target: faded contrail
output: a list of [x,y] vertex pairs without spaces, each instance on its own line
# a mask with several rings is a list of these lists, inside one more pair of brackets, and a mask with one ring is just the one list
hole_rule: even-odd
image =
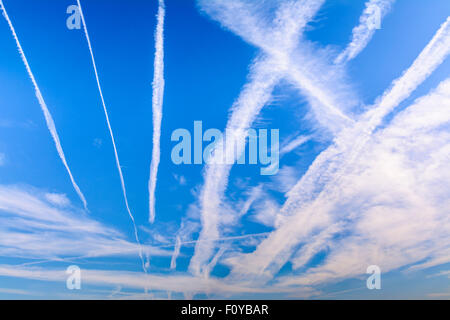
[[85,209],[87,209],[87,202],[83,194],[74,179],[65,157],[60,141],[55,125],[54,121],[50,112],[44,100],[42,95],[28,62],[19,40],[2,0],[0,0],[0,6],[3,12],[3,14],[9,26],[17,45],[20,54],[29,76],[32,82],[35,89],[35,93],[44,115],[46,122],[48,128],[54,141],[58,154],[62,161],[68,173],[73,186],[76,192],[83,203]]
[[153,118],[153,136],[152,159],[150,169],[150,176],[148,184],[149,194],[149,219],[150,223],[153,223],[155,218],[155,192],[157,180],[158,167],[160,162],[160,140],[161,132],[162,112],[164,89],[164,27],[165,7],[164,0],[159,0],[157,19],[157,25],[155,35],[155,50],[154,67],[153,90],[152,104]]
[[[264,31],[265,42],[271,43],[274,48],[266,48],[269,53],[269,57],[261,56],[255,60],[252,66],[248,82],[242,90],[239,97],[232,106],[232,112],[225,129],[231,139],[217,143],[215,150],[224,150],[225,157],[236,159],[245,149],[245,139],[242,139],[262,109],[272,98],[272,91],[289,69],[289,57],[298,44],[298,38],[306,24],[316,13],[322,5],[322,0],[315,1],[297,1],[285,4],[278,9],[274,27]],[[220,215],[221,205],[227,186],[231,165],[219,165],[214,162],[223,156],[219,151],[206,167],[204,174],[204,184],[200,197],[200,202],[202,227],[194,254],[190,262],[189,269],[194,275],[199,275],[206,271],[205,267],[207,263],[214,254],[215,244],[204,240],[213,239],[220,237]],[[231,14],[230,19],[226,19],[225,25],[234,31],[231,21],[237,20],[242,23],[241,17]],[[259,24],[252,21],[255,25],[244,23],[250,35],[255,35]],[[230,5],[231,1],[216,1],[221,5]],[[213,3],[205,0],[206,5]],[[238,7],[232,5],[232,9]],[[231,26],[226,24],[231,22]]]
[[141,246],[134,217],[133,216],[129,207],[127,196],[126,189],[119,159],[114,137],[110,123],[108,114],[103,95],[100,83],[96,65],[93,52],[84,16],[81,5],[79,0],[77,0],[79,11],[82,21],[92,61],[95,75],[99,92],[101,99],[106,119],[107,124],[111,138],[112,143],[114,151],[115,159],[119,175],[124,199],[127,211],[131,219],[133,224],[135,237],[139,247],[139,255],[141,259],[143,268],[145,272],[147,271],[143,257],[142,246]]
[[[280,79],[276,64],[268,62],[263,59],[256,61],[252,67],[250,82],[245,86],[238,99],[233,106],[233,112],[227,124],[227,131],[232,140],[220,141],[217,145],[216,150],[224,150],[225,157],[229,158],[239,156],[245,147],[245,139],[241,139],[255,119],[260,110],[271,99],[273,89]],[[222,165],[218,164],[223,155],[221,152],[217,152],[213,157],[210,164],[206,167],[204,175],[205,183],[200,196],[202,228],[199,237],[201,241],[197,242],[194,254],[191,260],[189,268],[195,275],[199,275],[204,271],[203,268],[214,253],[215,244],[203,240],[219,238],[220,234],[219,226],[220,224],[220,210],[222,198],[228,183],[228,177],[231,169],[231,165]],[[234,146],[237,146],[237,151],[234,155]]]
[[[238,236],[233,236],[218,238],[213,239],[197,240],[186,241],[180,242],[180,247],[181,245],[185,246],[194,244],[194,245],[199,242],[208,242],[231,241],[244,239],[251,238],[263,237],[267,236],[271,233],[269,232],[263,232],[261,233],[249,234]],[[166,244],[158,246],[153,247],[155,248],[159,248],[174,247],[174,249],[177,245],[176,241],[175,244],[171,243],[172,244]]]
[[352,40],[345,50],[336,58],[335,63],[345,63],[354,58],[368,45],[376,30],[380,28],[381,20],[389,11],[395,0],[371,0],[366,3],[366,7],[360,19],[360,24],[353,29],[352,34]]
[[181,247],[181,240],[179,236],[177,236],[173,254],[171,260],[170,269],[172,269],[172,270],[176,268],[176,260],[179,255]]
[[[295,247],[311,235],[311,231],[328,224],[329,204],[330,206],[329,196],[333,194],[333,188],[337,188],[339,180],[352,164],[377,127],[381,124],[384,118],[390,113],[416,89],[447,57],[450,53],[450,16],[422,51],[413,63],[392,85],[377,101],[374,108],[366,112],[355,126],[344,131],[335,139],[335,145],[329,148],[318,156],[307,172],[291,190],[285,203],[280,211],[280,215],[288,217],[270,236],[259,245],[255,251],[240,258],[231,273],[234,276],[239,276],[252,274],[267,275],[268,270],[273,276],[286,263]],[[318,190],[317,184],[323,189]],[[308,224],[308,228],[303,227]]]

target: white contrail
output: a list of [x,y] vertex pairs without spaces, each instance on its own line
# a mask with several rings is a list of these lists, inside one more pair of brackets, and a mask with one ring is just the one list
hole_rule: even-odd
[[311,136],[299,135],[299,136],[289,141],[284,145],[281,148],[280,152],[280,156],[290,152],[295,149],[302,145],[311,140]]
[[139,254],[142,264],[144,270],[146,273],[146,268],[143,256],[142,248],[140,242],[135,221],[133,216],[129,207],[127,196],[126,189],[119,159],[114,137],[110,123],[108,114],[102,91],[95,61],[93,51],[90,40],[84,16],[80,2],[80,0],[77,0],[79,11],[82,21],[92,61],[95,75],[99,92],[109,131],[114,151],[115,159],[117,168],[119,175],[124,199],[127,211],[132,221],[135,237],[137,242],[139,246]]
[[153,223],[155,218],[155,192],[157,180],[158,167],[160,162],[160,141],[161,131],[162,113],[164,89],[164,27],[165,7],[164,0],[159,0],[157,19],[157,25],[155,35],[155,50],[154,67],[153,90],[152,104],[153,118],[153,136],[152,159],[150,169],[150,176],[148,184],[149,194],[149,219],[150,223]]
[[399,79],[395,80],[392,88],[384,93],[378,107],[369,111],[366,117],[372,118],[372,126],[376,124],[403,100],[405,99],[444,61],[450,53],[450,15],[436,33],[432,39],[423,50],[411,66]]
[[[264,15],[260,15],[263,6],[277,4],[276,0],[270,3],[266,2],[235,0],[199,0],[202,10],[224,26],[239,36],[245,41],[261,49],[264,53],[286,66],[285,78],[300,90],[310,104],[313,112],[322,116],[317,117],[327,129],[335,130],[347,126],[354,121],[341,111],[344,106],[340,101],[344,101],[347,108],[352,105],[345,88],[336,79],[340,78],[339,74],[332,74],[338,71],[334,65],[324,65],[318,58],[317,52],[313,53],[307,50],[307,46],[297,46],[294,51],[293,44],[301,43],[300,34],[305,27],[325,1],[319,0],[283,1],[277,10],[274,27],[272,21],[268,21]],[[325,80],[324,74],[328,74],[329,78]],[[326,113],[326,118],[322,115]]]
[[372,38],[376,30],[380,28],[382,18],[388,13],[395,0],[371,0],[366,3],[366,7],[360,19],[360,24],[353,29],[352,34],[352,40],[345,50],[336,58],[335,63],[344,63],[356,57],[368,44]]
[[334,193],[332,189],[340,185],[336,182],[348,169],[364,146],[370,139],[373,132],[390,112],[410,95],[445,59],[450,53],[450,16],[409,68],[405,71],[401,77],[394,81],[392,87],[384,93],[377,102],[375,107],[364,114],[359,122],[355,126],[344,131],[337,137],[334,145],[322,153],[314,162],[305,174],[289,193],[288,198],[282,208],[280,214],[286,218],[279,228],[260,244],[254,252],[239,258],[232,272],[234,276],[249,274],[266,274],[270,270],[272,274],[280,269],[289,258],[296,245],[311,235],[311,231],[330,224],[328,213],[330,209],[328,196]]
[[47,126],[50,132],[55,144],[58,154],[64,165],[68,173],[73,186],[76,192],[83,203],[85,209],[87,209],[87,202],[83,194],[74,179],[65,157],[58,134],[55,125],[54,121],[50,112],[46,104],[33,74],[26,57],[19,40],[2,0],[0,0],[0,6],[3,12],[3,14],[9,26],[17,45],[20,54],[29,76],[32,82],[35,89],[35,93],[45,118]]
[[176,260],[179,255],[181,247],[181,240],[179,236],[177,236],[176,241],[176,242],[173,253],[171,260],[170,269],[172,269],[172,270],[176,268]]
[[[225,154],[229,158],[238,156],[245,147],[245,139],[241,139],[254,120],[261,109],[269,100],[273,89],[279,80],[279,73],[269,66],[275,67],[275,64],[268,63],[264,60],[259,60],[253,65],[251,73],[251,80],[245,87],[237,101],[233,106],[234,111],[227,125],[226,131],[231,139],[227,140],[224,147],[224,141],[220,141],[217,145],[216,150],[225,149],[224,154],[220,152],[215,153],[210,165],[207,165],[204,176],[205,182],[200,198],[202,227],[199,238],[200,242],[197,242],[194,255],[191,260],[189,268],[195,274],[199,275],[203,273],[202,267],[204,266],[213,254],[215,245],[211,242],[202,240],[219,238],[220,210],[222,198],[226,188],[231,165],[218,164]],[[237,146],[238,151],[234,154],[234,146]]]
[[[188,246],[194,244],[194,245],[198,243],[199,242],[222,242],[239,240],[248,239],[248,238],[252,239],[260,237],[265,237],[269,235],[271,233],[267,232],[262,233],[248,234],[240,236],[232,236],[213,239],[197,240],[186,241],[182,241],[180,242],[180,246]],[[159,248],[174,247],[174,249],[177,245],[177,241],[175,244],[171,243],[172,244],[166,244],[158,246],[154,246],[154,248]]]
[[[348,89],[336,80],[340,78],[339,71],[334,65],[325,65],[318,58],[318,52],[308,52],[308,45],[298,45],[301,32],[325,1],[319,0],[284,1],[277,10],[274,27],[272,21],[268,21],[264,15],[260,15],[263,6],[277,4],[277,2],[263,2],[236,0],[199,0],[201,9],[225,27],[239,36],[245,41],[259,48],[266,54],[284,66],[289,66],[285,71],[285,78],[300,90],[310,104],[313,112],[322,116],[317,118],[326,128],[333,132],[352,123],[354,121],[342,112],[343,107],[348,107],[354,105],[348,101],[355,100],[348,96]],[[297,48],[293,49],[293,44],[297,44]],[[328,79],[325,79],[324,74],[328,74]],[[345,106],[340,102],[345,100]]]
[[[357,150],[357,142],[361,142],[366,141],[362,138],[369,136],[374,129],[382,120],[387,115],[416,89],[444,60],[448,55],[450,51],[450,16],[442,25],[431,40],[422,51],[409,68],[405,71],[401,77],[393,81],[392,87],[385,91],[376,103],[376,107],[366,112],[354,127],[349,128],[341,133],[335,140],[336,147],[331,147],[318,156],[307,172],[301,179],[297,185],[291,191],[287,203],[291,198],[297,201],[301,198],[303,202],[311,200],[310,195],[320,190],[314,189],[318,186],[321,187],[329,178],[334,176],[334,172],[342,167],[342,163],[336,160],[342,155],[346,155],[347,159],[351,158],[350,154],[356,154]],[[345,152],[342,148],[348,148]]]
[[[232,107],[232,113],[226,127],[227,137],[226,143],[220,141],[216,146],[215,150],[224,150],[224,154],[217,152],[211,161],[206,167],[204,175],[204,185],[200,197],[202,229],[195,250],[188,269],[195,274],[200,275],[208,261],[214,255],[215,243],[201,240],[219,238],[220,212],[222,200],[227,186],[231,165],[217,164],[224,155],[226,159],[237,159],[245,148],[245,135],[260,111],[272,97],[272,91],[289,69],[290,54],[297,46],[299,36],[307,23],[316,13],[324,2],[323,0],[315,1],[295,1],[284,4],[278,9],[274,28],[267,31],[267,41],[272,42],[275,47],[266,50],[270,51],[267,57],[256,59],[251,69],[250,81],[243,89],[238,99]],[[220,5],[225,5],[230,3],[225,1],[219,1]],[[225,24],[233,24],[229,19]],[[240,17],[231,17],[240,21]],[[253,26],[254,31],[259,26]],[[253,28],[247,24],[247,28]]]

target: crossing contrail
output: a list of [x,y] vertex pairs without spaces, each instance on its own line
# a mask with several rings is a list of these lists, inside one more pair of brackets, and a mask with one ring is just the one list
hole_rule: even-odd
[[76,192],[83,203],[85,209],[87,209],[87,202],[83,194],[74,179],[70,169],[67,163],[55,125],[54,121],[50,112],[45,102],[39,87],[30,67],[27,59],[24,52],[14,28],[12,23],[8,15],[5,7],[2,0],[0,0],[0,7],[13,35],[20,54],[29,76],[32,82],[35,89],[35,93],[45,118],[48,129],[53,139],[59,156],[68,173],[73,186]]
[[[448,17],[437,32],[408,69],[398,78],[393,83],[377,101],[374,107],[362,115],[360,120],[352,127],[348,128],[337,136],[333,145],[319,155],[303,176],[291,190],[286,201],[280,211],[280,215],[289,217],[259,245],[255,251],[240,258],[231,272],[232,276],[266,275],[268,271],[272,275],[279,271],[288,260],[297,245],[312,235],[312,230],[318,231],[329,216],[330,197],[337,195],[335,190],[341,185],[337,183],[348,169],[353,165],[358,155],[371,138],[375,130],[382,122],[384,118],[406,99],[423,83],[450,54],[450,17]],[[326,237],[326,232],[321,236]]]
[[122,171],[119,159],[114,137],[110,122],[100,83],[96,65],[94,56],[85,20],[81,5],[79,0],[77,0],[79,11],[82,21],[89,49],[93,65],[95,75],[99,92],[109,131],[114,151],[115,158],[116,164],[120,179],[123,195],[123,196],[127,211],[132,221],[135,237],[137,242],[139,246],[139,254],[142,264],[142,266],[145,272],[147,271],[143,257],[142,246],[141,246],[134,217],[129,207],[125,185]]
[[150,176],[148,184],[149,194],[149,221],[153,224],[155,217],[155,192],[157,180],[158,167],[160,162],[160,141],[161,131],[162,113],[164,89],[164,27],[165,7],[164,0],[159,0],[157,19],[157,25],[155,33],[155,53],[154,64],[153,93],[152,101],[153,123],[153,136],[152,159],[150,169]]
[[[253,13],[235,9],[241,7],[242,2],[203,0],[202,4],[216,12],[214,6],[218,5],[219,9],[224,7],[228,10],[224,17],[219,15],[219,19],[228,28],[239,34],[245,32],[245,37],[250,36],[250,42],[254,42],[254,38],[272,45],[260,45],[268,54],[262,54],[255,59],[250,69],[249,79],[231,108],[232,112],[226,126],[226,130],[231,138],[225,143],[221,140],[216,146],[215,150],[223,150],[226,158],[238,157],[245,148],[245,139],[242,139],[262,109],[272,99],[272,91],[288,71],[293,69],[287,66],[290,62],[291,56],[298,44],[298,39],[307,24],[317,12],[323,3],[323,0],[298,1],[286,3],[278,8],[273,28],[267,28],[259,30],[261,24],[254,20]],[[197,276],[203,273],[216,248],[214,242],[204,241],[210,239],[218,238],[220,234],[220,212],[232,165],[220,165],[216,160],[223,156],[219,151],[206,167],[204,173],[204,184],[199,198],[201,213],[202,229],[192,258],[188,269]],[[314,97],[317,90],[312,84],[303,82],[304,77],[300,72],[296,72],[297,78],[303,78],[297,81]],[[244,16],[237,15],[244,12]],[[260,37],[260,33],[265,35]]]

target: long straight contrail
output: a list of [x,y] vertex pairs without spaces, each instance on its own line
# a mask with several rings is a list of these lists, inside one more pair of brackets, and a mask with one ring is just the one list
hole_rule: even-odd
[[155,35],[155,53],[154,64],[153,93],[152,101],[153,123],[153,136],[152,159],[150,167],[150,176],[148,184],[149,194],[149,221],[153,224],[155,217],[155,192],[157,180],[158,167],[160,162],[160,141],[161,131],[162,113],[164,89],[164,29],[165,7],[164,0],[159,0],[157,19],[157,25]]
[[2,0],[0,0],[0,7],[13,35],[20,54],[29,76],[32,82],[35,89],[35,93],[45,118],[48,129],[53,139],[59,156],[68,173],[73,186],[76,192],[83,203],[85,209],[87,209],[87,202],[83,194],[74,179],[70,169],[67,163],[55,125],[54,121],[50,112],[45,102],[28,62],[19,40],[12,23],[8,15],[5,7]]
[[94,56],[84,16],[81,5],[79,0],[77,0],[79,11],[82,21],[91,57],[95,75],[100,96],[104,112],[112,143],[113,146],[116,164],[120,179],[123,195],[123,196],[127,211],[132,221],[135,237],[139,247],[139,254],[142,264],[142,266],[145,272],[147,271],[143,257],[142,246],[141,246],[134,217],[130,210],[128,202],[126,189],[116,146],[115,141],[108,114],[102,91],[100,83],[96,65]]

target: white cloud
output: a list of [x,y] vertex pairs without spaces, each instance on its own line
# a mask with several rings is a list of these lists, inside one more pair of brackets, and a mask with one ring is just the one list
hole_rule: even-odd
[[[104,225],[86,216],[84,212],[71,206],[62,208],[60,202],[66,200],[60,195],[50,195],[37,189],[5,185],[0,185],[0,256],[21,257],[27,259],[61,259],[83,257],[114,256],[129,256],[139,253],[137,245],[129,242],[119,231]],[[171,252],[147,246],[143,249],[153,255],[170,256]]]
[[[373,140],[372,134],[375,129],[382,121],[398,104],[409,96],[444,60],[450,51],[450,17],[441,27],[410,67],[399,79],[395,80],[392,87],[384,93],[375,106],[362,116],[356,124],[340,133],[336,138],[334,144],[318,156],[306,173],[289,193],[288,198],[281,210],[281,215],[284,219],[279,228],[275,231],[252,253],[236,259],[236,264],[232,274],[237,277],[247,274],[271,278],[288,260],[297,246],[306,241],[311,235],[333,223],[333,220],[339,217],[349,219],[344,215],[359,211],[356,204],[365,205],[357,201],[360,197],[355,199],[354,208],[348,209],[337,206],[336,194],[343,198],[340,182],[354,170],[363,166],[365,162],[358,162],[360,155],[367,151],[367,144]],[[350,180],[347,184],[351,187],[356,184]],[[446,101],[440,101],[438,105],[442,106]],[[390,164],[381,160],[385,165]],[[446,85],[442,86],[440,93]],[[422,141],[424,147],[426,143]]]
[[270,185],[272,189],[285,193],[289,191],[293,187],[294,187],[298,180],[300,176],[295,167],[289,166],[283,166],[276,175],[274,175],[272,179],[274,181]]
[[286,141],[281,145],[280,154],[281,155],[285,155],[283,154],[289,153],[310,140],[311,140],[311,136],[308,136],[300,135],[292,139],[290,139]]
[[7,22],[14,38],[20,55],[33,85],[35,90],[36,97],[43,113],[45,118],[46,124],[55,144],[56,149],[59,156],[68,174],[74,189],[82,202],[85,208],[87,208],[87,202],[84,196],[74,178],[71,171],[66,159],[55,124],[52,116],[49,110],[38,85],[27,59],[16,32],[11,20],[10,19],[2,0],[0,0],[0,7]]
[[61,207],[66,207],[70,205],[71,203],[66,194],[48,193],[47,194],[46,192],[45,197],[48,201],[54,205]]
[[381,20],[389,11],[395,0],[371,0],[366,3],[366,7],[360,19],[360,24],[353,29],[352,33],[353,35],[352,40],[345,50],[336,58],[335,62],[338,63],[347,62],[355,57],[367,46],[377,29],[381,27]]
[[148,184],[149,194],[149,221],[153,224],[155,217],[155,192],[156,188],[158,167],[160,162],[160,146],[161,126],[163,110],[163,101],[165,80],[164,79],[164,29],[165,7],[164,0],[159,0],[158,5],[157,24],[155,32],[155,50],[154,67],[153,90],[152,104],[153,118],[153,141],[152,158],[150,168],[150,175]]
[[174,177],[177,182],[180,186],[184,186],[188,183],[187,182],[186,178],[182,175],[180,175],[174,174]]
[[271,227],[275,226],[278,214],[280,207],[277,202],[272,199],[268,197],[264,199],[262,199],[255,204],[255,213],[252,217],[254,220],[264,225]]
[[[305,230],[325,230],[317,236],[302,240],[305,244],[294,259],[294,267],[301,267],[306,260],[325,247],[329,247],[330,252],[323,264],[304,273],[280,279],[280,285],[312,285],[357,276],[364,273],[367,266],[374,264],[380,266],[384,272],[413,264],[423,267],[423,261],[427,261],[427,267],[450,262],[449,248],[450,242],[448,231],[450,227],[448,212],[450,205],[448,194],[450,177],[450,143],[450,80],[446,80],[437,89],[396,116],[388,127],[376,133],[358,155],[354,163],[339,180],[335,180],[317,199],[310,210],[302,210],[303,215],[309,214],[309,218],[313,221],[319,217],[312,217],[312,211],[324,218],[323,223],[314,222]],[[348,236],[330,241],[322,241],[333,234],[347,233]],[[296,234],[284,228],[283,237]],[[338,223],[333,231],[327,225]],[[280,241],[273,244],[280,245]]]
[[[82,269],[82,281],[87,284],[126,288],[131,288],[135,289],[181,293],[185,293],[191,295],[198,293],[205,293],[211,296],[217,295],[224,296],[230,296],[234,294],[251,294],[253,297],[255,294],[282,293],[298,296],[307,297],[318,293],[314,289],[307,287],[301,289],[297,288],[288,288],[268,286],[263,288],[253,287],[246,283],[237,284],[229,282],[216,278],[195,277],[188,275],[153,275],[134,272]],[[0,276],[65,283],[67,277],[65,270],[51,269],[47,269],[35,267],[26,267],[7,265],[0,265]],[[144,298],[141,294],[139,298]]]
[[[226,143],[224,152],[227,158],[236,159],[245,148],[244,136],[264,106],[270,101],[274,87],[283,79],[287,79],[306,96],[319,123],[332,132],[336,132],[346,125],[354,122],[342,111],[354,102],[346,85],[339,81],[342,77],[341,70],[327,62],[324,55],[303,41],[300,46],[301,35],[307,23],[312,19],[323,3],[323,0],[294,1],[279,3],[277,7],[269,5],[269,9],[275,10],[273,15],[267,13],[267,7],[263,9],[269,3],[259,3],[237,0],[199,0],[201,9],[227,28],[261,49],[261,53],[255,60],[250,69],[249,81],[243,88],[239,97],[232,106],[232,113],[227,124],[227,130],[233,138],[232,143]],[[213,239],[219,237],[220,213],[229,211],[227,204],[223,202],[231,166],[211,164],[206,167],[204,177],[205,182],[199,199],[202,225],[201,239]],[[201,241],[197,246],[189,268],[195,274],[199,274],[214,253],[214,244]],[[223,150],[223,141],[216,144],[216,150]],[[216,152],[215,157],[221,158],[223,154]],[[236,144],[237,152],[233,149]]]
[[131,220],[133,226],[135,238],[139,249],[138,253],[142,263],[143,270],[146,272],[146,269],[143,255],[142,248],[139,238],[138,231],[136,225],[135,219],[131,211],[129,206],[126,188],[121,165],[112,128],[111,125],[100,82],[96,64],[92,47],[83,11],[80,1],[81,0],[77,0],[78,7],[84,30],[85,35],[91,58],[95,76],[98,89],[101,100],[104,113],[111,140],[113,147],[116,166],[119,175],[122,191],[124,201],[127,212]]

